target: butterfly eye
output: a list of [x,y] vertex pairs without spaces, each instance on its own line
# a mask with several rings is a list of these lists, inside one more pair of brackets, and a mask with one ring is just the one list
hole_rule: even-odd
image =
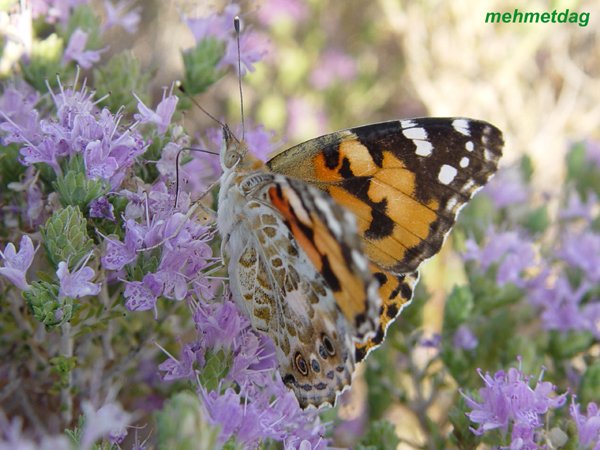
[[324,345],[327,352],[330,356],[334,356],[336,353],[335,348],[332,341],[331,340],[328,335],[323,334],[322,336],[322,340],[323,344]]
[[298,369],[303,376],[307,376],[309,372],[307,363],[300,352],[297,352],[295,356],[295,364]]

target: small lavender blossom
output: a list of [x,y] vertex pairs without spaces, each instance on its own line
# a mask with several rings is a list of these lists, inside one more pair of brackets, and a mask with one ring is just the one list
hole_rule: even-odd
[[25,234],[21,239],[18,253],[13,243],[8,243],[3,251],[0,251],[0,256],[3,261],[3,267],[0,267],[0,275],[4,276],[18,288],[22,290],[26,290],[30,287],[26,280],[26,273],[32,263],[35,252],[31,238]]
[[157,300],[162,290],[162,286],[156,282],[155,277],[151,274],[146,274],[142,281],[125,281],[125,285],[124,296],[126,300],[125,305],[130,311],[140,311],[155,310],[155,316],[157,316],[156,305]]
[[100,291],[100,285],[89,281],[94,278],[95,274],[94,270],[90,267],[84,266],[72,273],[70,273],[66,262],[59,262],[57,271],[56,273],[60,283],[59,297],[79,298],[90,295],[97,295]]
[[131,414],[123,410],[120,404],[113,402],[109,402],[97,409],[89,402],[82,402],[82,410],[85,418],[80,443],[80,449],[85,450],[91,448],[94,443],[99,439],[103,437],[108,437],[115,440],[115,436],[120,436],[126,433],[126,428],[133,419]]
[[286,19],[292,20],[297,24],[305,21],[309,13],[308,5],[300,0],[266,0],[261,2],[257,12],[258,19],[265,25],[272,25]]
[[104,5],[106,17],[102,25],[103,32],[114,26],[121,26],[128,34],[133,34],[137,31],[141,18],[140,12],[141,8],[140,7],[136,7],[127,12],[126,11],[133,3],[131,0],[119,1],[115,4],[110,0],[104,0]]
[[32,17],[34,18],[43,17],[44,21],[50,24],[60,23],[65,26],[71,15],[72,10],[79,5],[85,4],[89,0],[31,0],[32,10]]
[[472,260],[477,261],[484,271],[494,264],[498,264],[497,277],[496,281],[501,286],[508,283],[512,283],[520,287],[524,287],[526,283],[522,273],[535,266],[535,251],[533,244],[516,231],[509,231],[501,232],[491,229],[486,233],[486,244],[481,247],[472,239],[468,239],[465,245],[466,250],[462,257],[467,261]]
[[2,411],[0,411],[0,449],[5,450],[72,450],[72,446],[67,437],[62,435],[50,436],[43,436],[38,443],[29,438],[30,433],[22,431],[22,426],[23,420],[19,417],[15,417],[9,422]]
[[172,117],[175,111],[176,106],[178,102],[178,97],[172,94],[172,87],[170,94],[166,97],[166,90],[163,91],[163,96],[155,111],[154,111],[146,106],[134,92],[134,97],[139,101],[137,106],[139,113],[134,115],[134,118],[142,123],[154,123],[160,135],[164,134],[171,122]]
[[102,178],[107,180],[113,189],[117,188],[125,177],[127,171],[134,163],[136,157],[145,152],[147,145],[139,134],[131,130],[120,132],[118,126],[121,119],[120,114],[113,115],[105,108],[98,115],[93,99],[94,93],[89,91],[84,84],[79,90],[65,89],[59,81],[59,93],[50,92],[57,111],[57,119],[43,119],[39,121],[39,126],[26,129],[13,122],[4,130],[8,132],[3,139],[24,144],[20,151],[22,164],[29,166],[39,163],[45,163],[52,167],[57,175],[62,175],[60,161],[78,154],[83,154],[87,175],[91,178]]
[[566,394],[555,396],[555,386],[548,382],[542,382],[543,370],[534,388],[529,385],[530,377],[525,377],[520,369],[510,368],[508,372],[498,371],[493,377],[488,373],[483,374],[481,370],[477,370],[487,386],[479,390],[480,403],[462,393],[468,407],[473,411],[466,414],[472,422],[478,424],[478,428],[470,428],[475,435],[482,435],[488,431],[498,429],[506,433],[511,428],[512,448],[535,448],[530,446],[534,441],[537,432],[544,424],[543,417],[548,411],[562,406],[566,400]]
[[586,231],[577,234],[571,233],[563,237],[561,247],[557,253],[561,259],[573,267],[578,268],[583,272],[588,280],[594,283],[600,282],[600,235],[590,231]]
[[85,70],[89,69],[100,60],[100,55],[107,49],[93,50],[85,50],[89,34],[78,28],[72,33],[64,53],[64,61],[67,62],[74,61]]
[[581,218],[591,222],[593,218],[592,210],[593,211],[598,202],[596,195],[592,192],[589,193],[585,204],[577,192],[572,192],[569,197],[566,207],[559,212],[559,217],[564,220],[569,220]]
[[466,324],[461,324],[454,334],[453,339],[453,343],[454,347],[459,348],[466,350],[474,350],[478,345],[478,340],[471,330]]
[[579,445],[587,449],[600,450],[600,411],[597,404],[591,401],[587,406],[586,411],[587,415],[580,412],[580,405],[576,401],[575,395],[573,396],[569,411],[572,419],[574,420],[577,427],[579,441]]
[[585,154],[587,160],[598,168],[600,168],[600,143],[596,141],[589,140],[584,143],[585,145]]
[[111,221],[115,221],[116,219],[114,215],[114,207],[108,200],[104,195],[90,202],[89,209],[89,216],[95,218],[99,218],[106,219]]
[[198,341],[184,346],[179,360],[171,356],[160,367],[164,379],[190,378],[193,374],[193,367],[203,370],[205,352],[215,352],[221,350],[232,357],[230,371],[223,380],[241,387],[238,393],[227,387],[220,391],[208,391],[201,385],[199,390],[203,403],[212,422],[221,427],[221,443],[235,435],[236,441],[250,447],[267,438],[284,441],[286,448],[297,448],[304,440],[315,448],[323,446],[324,442],[321,438],[323,429],[315,412],[301,410],[295,397],[283,383],[276,370],[275,350],[272,342],[265,336],[257,333],[251,326],[247,317],[241,314],[233,301],[227,300],[221,303],[200,303],[195,306],[193,317],[198,334]]
[[589,283],[582,283],[577,289],[573,288],[568,278],[562,274],[557,277],[547,272],[543,272],[527,286],[529,303],[542,309],[541,319],[544,328],[550,330],[557,330],[564,333],[572,330],[581,331],[590,328],[589,317],[584,314],[581,305],[581,301],[588,291],[590,287]]
[[337,83],[346,83],[354,79],[357,73],[357,69],[355,60],[345,53],[338,50],[329,49],[321,56],[320,60],[310,77],[311,84],[318,90],[326,89]]
[[237,71],[239,62],[241,70],[241,76],[254,71],[254,64],[262,60],[269,52],[269,45],[268,41],[262,34],[248,30],[240,35],[239,53],[236,39],[231,38],[227,40],[225,53],[216,68],[222,68],[226,66],[231,66]]
[[197,43],[209,37],[213,37],[223,41],[229,39],[233,30],[233,20],[240,12],[240,6],[234,3],[232,3],[226,6],[222,14],[214,13],[204,17],[194,18],[185,18],[186,23],[193,35],[196,43]]
[[524,204],[529,198],[529,190],[523,179],[522,173],[518,167],[513,167],[500,170],[489,183],[485,186],[483,190],[492,200],[494,204],[498,209],[507,207],[511,205]]

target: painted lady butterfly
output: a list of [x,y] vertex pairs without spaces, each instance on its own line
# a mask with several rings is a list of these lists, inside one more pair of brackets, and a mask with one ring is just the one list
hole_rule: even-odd
[[503,144],[502,133],[489,123],[463,118],[422,118],[373,124],[328,134],[278,153],[265,164],[250,155],[245,144],[224,127],[225,146],[221,154],[223,173],[220,183],[217,224],[223,239],[223,253],[228,259],[230,286],[234,299],[247,314],[255,328],[269,335],[275,343],[280,373],[285,384],[293,390],[301,406],[333,404],[338,393],[350,384],[355,365],[383,341],[386,329],[411,299],[418,276],[418,264],[438,252],[460,209],[496,171]]

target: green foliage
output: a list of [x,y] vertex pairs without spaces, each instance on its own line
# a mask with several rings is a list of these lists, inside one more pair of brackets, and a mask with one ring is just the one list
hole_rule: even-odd
[[579,395],[578,401],[584,404],[588,402],[599,402],[600,384],[600,361],[595,361],[587,367],[580,384]]
[[68,206],[54,213],[47,221],[45,226],[41,227],[41,231],[48,258],[56,268],[59,262],[66,261],[70,269],[76,266],[82,258],[86,256],[91,251],[94,246],[93,242],[89,237],[87,233],[87,223],[78,206]]
[[208,423],[197,395],[192,392],[183,391],[176,394],[166,402],[162,410],[155,414],[158,441],[157,449],[162,450],[178,449],[183,450],[211,450],[218,448],[217,441],[219,434],[219,430]]
[[63,69],[62,62],[64,43],[63,39],[54,33],[42,40],[33,40],[30,56],[27,62],[23,59],[20,62],[20,66],[24,79],[38,91],[43,92],[47,92],[46,80],[52,88],[57,86],[56,77],[56,73],[62,73],[63,77],[68,78]]
[[400,442],[400,440],[396,434],[394,426],[388,420],[378,420],[371,423],[369,428],[354,448],[357,450],[395,450]]
[[185,73],[184,78],[184,87],[187,93],[194,95],[204,92],[224,75],[224,71],[216,67],[223,56],[225,51],[225,43],[214,38],[206,38],[201,41],[194,47],[186,51],[182,52]]
[[137,110],[137,99],[131,95],[133,91],[147,106],[150,100],[149,83],[152,75],[151,71],[143,70],[140,61],[129,51],[125,51],[111,57],[106,63],[94,69],[93,71],[96,89],[100,92],[105,92],[110,93],[98,105],[105,107],[112,111],[118,111],[121,107],[124,114],[134,114]]
[[209,391],[217,390],[225,376],[229,373],[233,360],[232,355],[223,350],[219,350],[215,352],[207,351],[205,357],[205,364],[200,375],[200,383]]
[[66,174],[57,177],[53,185],[59,195],[59,198],[64,207],[71,205],[79,207],[80,210],[85,211],[90,202],[98,198],[108,192],[110,188],[110,184],[106,181],[99,178],[95,179],[88,178],[83,161],[80,155],[76,155],[70,159],[66,166]]
[[79,28],[88,34],[88,39],[86,45],[86,49],[95,50],[102,48],[102,38],[100,26],[100,22],[97,15],[90,5],[83,4],[76,7],[70,16],[68,24],[64,34],[65,42],[69,40],[75,30]]
[[71,319],[73,311],[73,304],[71,298],[59,298],[58,294],[59,290],[58,285],[44,281],[35,281],[31,283],[31,288],[22,293],[35,319],[42,323],[49,328],[57,327]]

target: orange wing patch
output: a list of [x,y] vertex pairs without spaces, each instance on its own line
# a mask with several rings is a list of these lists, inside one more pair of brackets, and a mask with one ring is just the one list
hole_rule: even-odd
[[[329,199],[322,198],[326,205],[313,204],[308,207],[302,201],[310,201],[310,196],[300,198],[298,185],[292,189],[277,184],[269,189],[268,193],[272,206],[281,213],[295,240],[304,251],[314,266],[323,276],[334,296],[337,304],[351,326],[358,330],[361,324],[368,322],[367,317],[377,312],[380,302],[371,286],[374,282],[368,267],[368,259],[356,250],[360,247],[360,241],[355,231],[342,229],[345,212]],[[323,216],[323,209],[331,215],[330,220],[335,221],[340,233],[336,235]],[[359,338],[366,334],[373,334],[377,325],[371,318],[372,323],[357,333]],[[355,242],[349,242],[353,238]]]

